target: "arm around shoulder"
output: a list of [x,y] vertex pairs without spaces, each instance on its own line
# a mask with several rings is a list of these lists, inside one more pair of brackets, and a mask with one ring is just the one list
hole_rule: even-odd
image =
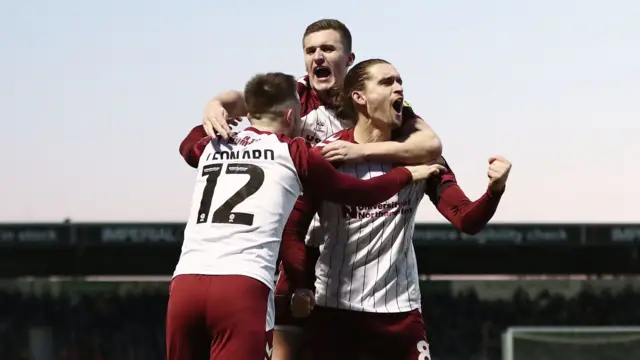
[[422,118],[416,117],[412,119],[405,121],[401,129],[401,137],[400,141],[388,141],[384,142],[363,144],[365,158],[369,160],[377,160],[399,162],[409,164],[417,164],[424,163],[438,159],[442,153],[442,143],[439,137],[431,127]]
[[192,167],[197,168],[200,157],[210,139],[207,135],[202,125],[200,125],[193,128],[188,135],[184,138],[179,147],[179,151],[184,160]]

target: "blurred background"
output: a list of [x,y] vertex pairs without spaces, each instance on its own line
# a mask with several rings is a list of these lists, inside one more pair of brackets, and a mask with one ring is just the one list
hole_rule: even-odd
[[[448,224],[418,224],[414,236],[422,281],[423,309],[434,360],[581,360],[640,359],[640,330],[620,327],[640,324],[640,281],[633,275],[639,273],[640,226],[629,224],[493,224],[475,236],[461,235]],[[164,323],[170,275],[179,255],[184,225],[179,223],[66,223],[53,224],[0,224],[0,272],[5,280],[0,281],[0,360],[159,360],[164,358]],[[503,354],[504,332],[514,326],[533,327],[513,334],[509,354]],[[559,333],[549,327],[569,327],[570,333]]]

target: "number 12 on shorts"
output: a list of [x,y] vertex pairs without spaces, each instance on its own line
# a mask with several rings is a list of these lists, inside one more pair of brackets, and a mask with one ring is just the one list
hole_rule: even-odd
[[223,170],[225,164],[210,164],[203,167],[201,176],[206,177],[206,183],[203,192],[198,213],[197,224],[207,223],[210,213],[213,199],[218,181],[221,176],[234,175],[249,175],[249,180],[220,206],[213,213],[211,223],[217,223],[236,224],[249,226],[253,224],[254,214],[237,212],[231,211],[239,204],[258,191],[264,182],[264,170],[255,164],[237,163],[226,164],[226,168],[223,175]]

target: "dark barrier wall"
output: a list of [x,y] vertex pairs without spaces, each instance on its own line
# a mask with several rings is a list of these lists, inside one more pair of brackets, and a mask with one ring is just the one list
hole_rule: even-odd
[[[482,232],[473,236],[461,234],[447,224],[420,224],[415,227],[414,240],[421,274],[532,274],[601,273],[640,274],[638,254],[640,247],[640,224],[496,224],[487,226]],[[7,277],[26,275],[167,275],[171,273],[178,258],[183,237],[184,223],[154,223],[104,224],[72,223],[68,224],[0,224],[0,276]]]

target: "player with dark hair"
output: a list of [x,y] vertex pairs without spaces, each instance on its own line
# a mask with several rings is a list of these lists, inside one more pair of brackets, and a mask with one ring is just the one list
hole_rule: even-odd
[[[338,131],[353,126],[352,122],[335,116],[332,100],[334,89],[341,88],[346,72],[355,60],[355,55],[352,51],[352,35],[344,23],[334,19],[321,19],[311,24],[305,29],[302,39],[302,45],[307,75],[298,79],[297,88],[302,107],[301,118],[294,128],[294,134],[304,138],[312,144],[316,144]],[[374,159],[416,164],[435,160],[441,155],[442,145],[438,137],[427,123],[412,112],[412,116],[408,116],[404,119],[402,129],[404,141],[389,141],[367,144],[346,148],[328,146],[339,154],[334,160],[355,160]],[[232,135],[231,126],[238,125],[239,118],[247,115],[247,106],[242,92],[232,90],[223,92],[212,99],[206,106],[203,125],[195,127],[187,137],[184,143],[193,143],[193,139],[200,139],[207,135],[219,134],[223,139]],[[182,144],[181,153],[190,164],[200,155]],[[236,126],[235,131],[242,128]]]
[[181,255],[174,272],[168,305],[166,331],[167,356],[169,360],[217,359],[260,360],[271,358],[271,339],[274,319],[273,296],[275,267],[284,225],[301,191],[333,202],[364,206],[373,205],[390,197],[412,182],[423,180],[445,169],[438,165],[397,167],[384,176],[365,181],[340,173],[317,152],[311,152],[303,138],[289,138],[295,123],[300,122],[300,101],[296,90],[296,81],[292,76],[280,73],[269,73],[255,76],[247,84],[244,91],[251,126],[230,139],[204,138],[187,146],[199,149],[198,172],[191,211],[185,231]]
[[[333,97],[335,89],[340,88],[348,69],[354,63],[355,55],[352,50],[352,34],[344,23],[334,19],[321,19],[307,26],[302,37],[302,47],[307,75],[297,80],[297,90],[301,100],[301,117],[294,127],[293,134],[304,138],[312,144],[316,144],[337,132],[354,125],[353,120],[337,118],[334,111]],[[406,103],[403,109],[403,125],[398,131],[402,136],[401,140],[373,142],[361,144],[339,141],[333,142],[321,148],[322,154],[332,161],[358,161],[367,160],[390,161],[409,164],[419,164],[435,160],[441,155],[442,145],[438,137],[427,123],[416,115]],[[202,125],[194,128],[180,145],[180,153],[192,167],[197,167],[200,156],[200,147],[191,145],[208,135],[219,134],[223,139],[232,135],[231,126],[236,131],[242,129],[237,119],[246,115],[248,111],[243,93],[239,91],[226,91],[217,96],[207,104]],[[293,317],[289,310],[289,303],[293,290],[289,286],[285,275],[280,271],[276,293],[277,308],[274,359],[279,360],[292,360],[297,351],[302,321]],[[315,219],[309,232],[312,233],[316,223]]]
[[[423,321],[416,258],[412,241],[416,210],[425,193],[441,214],[462,232],[472,234],[479,232],[494,215],[504,190],[511,164],[503,157],[492,157],[489,162],[487,191],[476,201],[471,202],[457,184],[455,177],[443,159],[447,172],[423,182],[409,184],[395,196],[373,207],[344,206],[319,199],[314,194],[306,193],[298,200],[285,227],[283,242],[282,263],[290,286],[295,289],[294,307],[301,308],[300,302],[305,302],[310,315],[304,329],[307,341],[303,348],[309,360],[323,359],[344,360],[360,358],[387,360],[429,360],[430,354]],[[336,116],[355,122],[355,127],[336,133],[315,148],[340,140],[353,143],[369,143],[389,140],[393,131],[402,125],[404,96],[401,77],[395,68],[385,60],[371,59],[357,64],[347,74],[337,104]],[[374,179],[389,172],[393,167],[392,162],[366,161],[358,163],[342,163],[338,165],[341,172],[363,179]],[[319,215],[318,225],[307,243],[322,245],[318,259],[305,244],[305,235],[315,213]],[[304,299],[302,290],[316,289],[314,301]]]

